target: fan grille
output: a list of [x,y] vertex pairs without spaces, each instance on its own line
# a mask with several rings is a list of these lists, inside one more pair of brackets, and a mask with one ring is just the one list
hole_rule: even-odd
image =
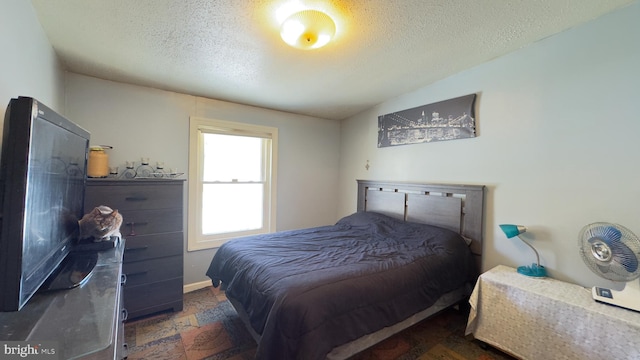
[[621,281],[628,282],[640,277],[640,240],[628,229],[618,224],[604,223],[594,223],[586,226],[581,230],[578,240],[580,253],[584,261],[593,272],[602,277],[614,281]]

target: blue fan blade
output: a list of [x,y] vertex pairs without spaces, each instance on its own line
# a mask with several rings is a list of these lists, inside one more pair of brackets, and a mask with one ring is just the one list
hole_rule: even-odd
[[602,231],[603,231],[602,235],[605,242],[609,243],[609,241],[618,241],[622,238],[622,234],[621,231],[614,227],[608,226],[605,227],[604,226]]
[[612,251],[612,255],[616,262],[623,266],[628,272],[633,273],[638,269],[638,259],[630,248],[622,242],[621,243],[622,234],[619,230],[613,227],[608,226],[603,228],[598,237],[609,245]]

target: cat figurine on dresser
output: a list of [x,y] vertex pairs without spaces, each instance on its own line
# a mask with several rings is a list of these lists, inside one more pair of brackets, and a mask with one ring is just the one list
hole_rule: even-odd
[[79,227],[79,241],[92,238],[94,242],[104,241],[108,241],[111,236],[115,236],[119,239],[121,239],[120,227],[123,221],[122,215],[118,213],[118,210],[114,210],[107,206],[103,205],[96,207],[90,212],[84,215],[81,220],[78,221]]

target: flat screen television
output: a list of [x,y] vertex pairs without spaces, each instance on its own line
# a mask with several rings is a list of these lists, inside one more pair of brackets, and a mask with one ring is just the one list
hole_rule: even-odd
[[49,277],[59,269],[77,239],[78,221],[82,216],[90,133],[33,98],[20,97],[11,100],[5,113],[0,172],[0,227],[0,311],[19,311]]

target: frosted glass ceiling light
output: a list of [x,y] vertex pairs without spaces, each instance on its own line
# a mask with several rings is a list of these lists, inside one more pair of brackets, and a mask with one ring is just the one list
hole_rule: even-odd
[[281,28],[281,36],[284,41],[291,46],[300,49],[307,50],[320,48],[325,45],[331,40],[335,33],[335,22],[326,14],[316,10],[305,10],[293,14],[284,21]]

